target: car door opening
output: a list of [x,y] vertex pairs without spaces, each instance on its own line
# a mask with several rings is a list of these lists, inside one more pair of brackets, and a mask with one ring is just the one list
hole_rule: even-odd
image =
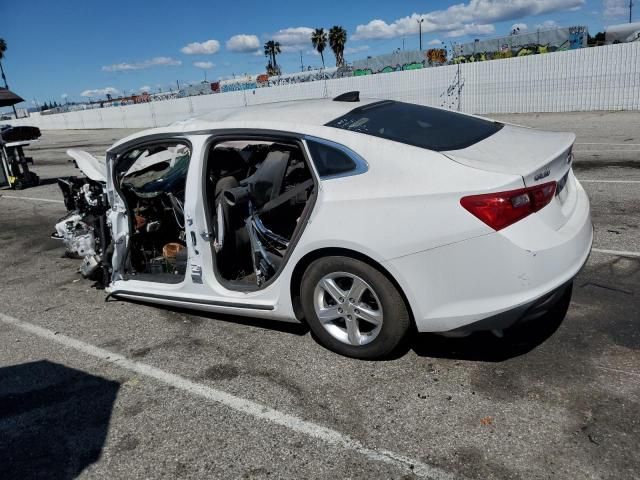
[[191,154],[191,147],[178,141],[139,147],[126,153],[119,158],[115,171],[115,178],[122,196],[127,206],[131,233],[125,267],[125,278],[168,283],[181,283],[185,276],[188,255],[186,243],[185,218],[184,209],[186,180]]
[[230,288],[245,289],[261,288],[281,271],[290,250],[301,233],[313,203],[315,187],[312,173],[300,142],[279,139],[234,139],[218,141],[210,146],[206,163],[205,196],[217,277]]

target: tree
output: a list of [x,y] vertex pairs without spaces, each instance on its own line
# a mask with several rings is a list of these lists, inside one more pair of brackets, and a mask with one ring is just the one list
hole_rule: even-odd
[[0,67],[2,78],[4,82],[5,88],[9,89],[8,88],[8,87],[1,60],[3,59],[5,55],[4,55],[7,50],[7,46],[6,41],[2,38],[0,38]]
[[269,75],[273,75],[278,73],[279,71],[276,60],[276,55],[281,53],[280,45],[278,41],[268,40],[264,45],[264,53],[269,59],[267,67],[267,71]]
[[336,58],[336,66],[339,67],[344,66],[345,62],[344,57],[344,50],[347,39],[347,33],[345,29],[340,26],[334,26],[330,29],[328,37],[330,48],[332,49],[334,54]]
[[324,70],[325,64],[323,54],[323,52],[327,44],[327,35],[323,28],[316,28],[311,35],[311,41],[314,48],[320,53]]

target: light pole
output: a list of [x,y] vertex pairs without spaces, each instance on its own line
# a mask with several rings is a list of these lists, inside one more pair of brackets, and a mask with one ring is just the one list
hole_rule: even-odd
[[422,36],[421,27],[424,20],[425,19],[421,18],[416,20],[419,26],[419,46],[420,52],[422,49]]

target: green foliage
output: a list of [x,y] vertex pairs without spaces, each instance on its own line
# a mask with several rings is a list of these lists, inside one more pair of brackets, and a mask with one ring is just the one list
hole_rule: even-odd
[[340,26],[334,26],[330,29],[328,37],[330,48],[332,49],[336,58],[336,66],[339,67],[343,66],[345,64],[344,55],[344,50],[347,39],[347,33],[345,29]]
[[269,39],[264,45],[264,55],[270,59],[267,66],[267,73],[270,75],[275,75],[278,73],[269,73],[272,72],[279,72],[276,60],[276,55],[281,53],[280,43]]
[[320,53],[322,61],[323,69],[325,65],[323,54],[323,52],[326,47],[328,39],[326,33],[323,28],[316,28],[311,35],[311,41],[314,48]]

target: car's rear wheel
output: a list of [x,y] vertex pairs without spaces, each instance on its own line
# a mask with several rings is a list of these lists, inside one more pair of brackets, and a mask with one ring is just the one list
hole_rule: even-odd
[[385,275],[367,263],[349,257],[334,256],[319,258],[309,266],[303,275],[301,287],[301,299],[304,315],[316,338],[326,347],[336,352],[347,356],[366,359],[375,359],[387,357],[396,351],[402,344],[410,329],[411,321],[406,305],[399,291]]

